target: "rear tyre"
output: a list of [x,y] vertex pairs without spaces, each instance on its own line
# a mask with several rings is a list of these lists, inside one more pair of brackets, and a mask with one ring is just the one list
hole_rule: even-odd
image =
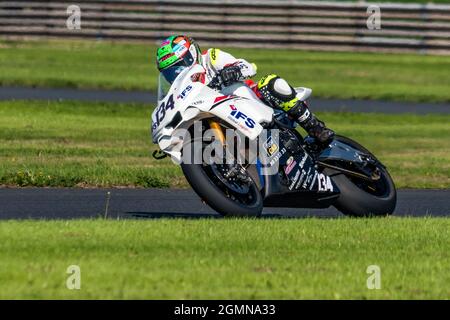
[[[333,175],[333,173],[328,172],[342,193],[335,203],[336,208],[346,215],[356,217],[386,216],[393,213],[396,205],[396,189],[392,179],[386,169],[381,164],[378,168],[380,177],[378,181],[372,185],[368,185],[364,182],[353,177],[348,177],[341,173]],[[368,150],[356,142],[348,138],[341,136],[335,136],[337,140],[365,153],[369,154],[375,158]]]

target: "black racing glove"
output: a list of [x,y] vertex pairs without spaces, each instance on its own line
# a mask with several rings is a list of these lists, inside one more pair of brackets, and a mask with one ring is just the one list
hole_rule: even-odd
[[242,79],[242,74],[239,66],[230,66],[222,69],[220,76],[224,85],[228,86]]

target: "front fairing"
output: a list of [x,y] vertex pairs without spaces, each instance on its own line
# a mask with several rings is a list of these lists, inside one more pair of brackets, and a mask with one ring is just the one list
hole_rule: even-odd
[[[160,143],[161,138],[164,136],[170,136],[174,129],[184,122],[189,116],[186,111],[195,99],[203,91],[206,86],[199,82],[193,82],[190,76],[195,73],[205,71],[200,65],[195,65],[183,70],[171,85],[166,81],[164,77],[160,74],[158,88],[158,99],[157,106],[152,114],[152,139],[154,143]],[[174,117],[179,119],[178,123],[173,123]],[[192,116],[196,116],[199,112],[195,112]]]
[[157,106],[152,114],[152,136],[153,142],[158,144],[163,151],[178,158],[182,147],[182,138],[179,134],[180,130],[189,128],[195,120],[214,117],[226,122],[252,140],[256,139],[263,129],[261,123],[270,123],[273,115],[273,110],[260,102],[254,101],[250,99],[233,95],[227,95],[212,89],[201,82],[192,80],[196,74],[205,72],[204,68],[198,64],[182,71],[168,90],[164,90],[164,84],[160,82],[160,98]]

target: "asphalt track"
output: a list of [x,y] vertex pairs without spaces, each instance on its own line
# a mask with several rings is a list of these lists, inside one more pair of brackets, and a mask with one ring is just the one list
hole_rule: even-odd
[[[77,89],[58,89],[36,88],[14,87],[0,87],[0,100],[10,100],[14,99],[19,100],[67,100],[90,101],[120,102],[127,103],[131,102],[152,104],[156,102],[156,97],[152,92],[138,91],[112,91]],[[360,112],[372,112],[393,114],[394,113],[407,113],[426,114],[431,113],[450,114],[450,104],[440,103],[420,103],[398,102],[382,101],[358,100],[323,99],[313,98],[310,101],[311,106],[314,111],[337,111]]]
[[[90,189],[14,188],[0,188],[0,219],[68,219],[104,217],[108,197],[106,193],[110,192],[110,197],[107,214],[107,218],[184,218],[188,219],[207,218],[221,218],[218,214],[201,202],[199,198],[192,190],[180,189]],[[397,206],[394,215],[399,216],[450,216],[450,190],[399,190]],[[343,216],[335,208],[321,209],[274,208],[265,208],[263,212],[263,218],[302,218],[307,217],[334,218]]]

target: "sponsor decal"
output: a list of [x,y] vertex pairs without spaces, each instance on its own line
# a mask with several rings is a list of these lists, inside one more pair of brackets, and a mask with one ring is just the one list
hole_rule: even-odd
[[242,119],[247,127],[251,129],[254,128],[254,127],[256,123],[253,119],[249,117],[245,114],[237,109],[234,105],[230,105],[231,110],[230,115],[228,118],[233,120],[236,123],[240,123]]
[[196,106],[204,103],[204,100],[198,100],[192,103],[191,104],[191,105]]
[[303,168],[307,158],[308,158],[308,154],[306,152],[305,154],[301,160],[299,164],[300,167]]
[[239,68],[241,72],[243,77],[245,78],[253,76],[253,73],[252,73],[250,68],[248,64],[241,61],[238,61],[236,64]]
[[[311,171],[312,169],[311,166],[306,174],[306,177],[302,186],[302,188],[306,189],[308,186],[309,184],[309,190],[311,190],[312,186],[310,185],[311,181],[314,181],[315,177],[314,175],[314,179]],[[317,176],[317,171],[314,170],[315,176],[316,174]]]
[[184,56],[185,52],[189,51],[188,50],[188,49],[184,47],[180,47],[176,52],[175,50],[175,55],[180,58]]
[[299,179],[297,184],[296,185],[296,189],[298,189],[301,185],[304,180],[304,179],[307,174],[307,172],[303,169],[302,168],[302,173]]
[[292,156],[288,158],[287,162],[287,166],[285,168],[285,173],[288,174],[289,174],[296,165],[297,163]]
[[188,50],[188,47],[186,43],[186,40],[182,40],[174,46],[173,49],[174,54],[178,57],[182,57]]
[[219,51],[219,49],[217,49],[213,48],[210,52],[211,62],[213,66],[216,64],[217,57],[217,53],[216,50]]
[[273,155],[277,152],[279,148],[277,144],[273,142],[273,141],[272,137],[269,137],[263,145],[264,149],[265,147],[266,152],[269,157]]
[[291,164],[294,160],[293,156],[290,156],[286,161],[286,165],[287,165]]
[[305,110],[304,114],[300,117],[298,119],[299,122],[304,122],[310,115],[310,114],[309,110]]
[[317,176],[318,187],[318,191],[328,192],[327,191],[333,192],[333,186],[330,177],[325,175],[321,173],[320,172]]
[[[309,187],[309,190],[312,190],[313,186],[315,185],[316,179],[318,175],[318,173],[316,170],[315,173],[311,181],[311,183]],[[310,182],[308,178],[308,183]]]
[[290,189],[288,190],[292,190],[297,182],[300,175],[300,170],[297,170],[295,174],[291,183],[288,188]]
[[270,166],[273,166],[286,152],[286,148],[284,148],[280,150],[273,158],[270,162]]
[[237,66],[241,69],[240,70],[248,69],[248,68],[247,64],[246,64],[242,62],[238,62]]
[[166,60],[171,57],[174,56],[174,53],[169,53],[171,54],[166,55],[160,59],[161,62]]
[[190,85],[186,87],[177,97],[177,99],[182,99],[183,101],[188,94],[189,94],[192,89],[192,86]]

